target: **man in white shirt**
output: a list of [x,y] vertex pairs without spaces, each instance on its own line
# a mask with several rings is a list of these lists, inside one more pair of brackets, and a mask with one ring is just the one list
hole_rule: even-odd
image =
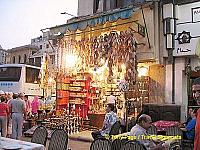
[[136,125],[132,128],[130,132],[130,136],[135,136],[137,141],[145,146],[147,150],[152,150],[165,149],[164,145],[161,145],[164,143],[160,143],[156,145],[154,141],[152,139],[148,138],[144,138],[150,136],[147,133],[147,129],[151,126],[152,120],[151,122],[151,117],[145,114],[142,114],[138,119],[138,121]]
[[111,92],[110,96],[107,97],[107,103],[110,104],[114,104],[115,106],[117,98],[114,96],[113,97],[113,92]]

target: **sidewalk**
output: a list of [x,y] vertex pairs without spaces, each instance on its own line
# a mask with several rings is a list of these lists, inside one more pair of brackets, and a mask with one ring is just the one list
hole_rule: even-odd
[[93,139],[91,135],[92,131],[87,130],[85,131],[81,131],[81,132],[69,135],[69,139],[74,140],[88,142],[92,142],[93,140]]

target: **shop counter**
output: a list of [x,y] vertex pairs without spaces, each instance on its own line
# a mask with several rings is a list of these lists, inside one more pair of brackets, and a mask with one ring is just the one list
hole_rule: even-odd
[[98,128],[101,129],[103,125],[103,122],[105,117],[105,113],[90,113],[89,112],[88,117],[90,120],[90,125]]

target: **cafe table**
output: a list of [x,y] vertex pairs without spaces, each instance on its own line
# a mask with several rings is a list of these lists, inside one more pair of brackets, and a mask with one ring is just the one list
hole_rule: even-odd
[[13,139],[2,137],[0,137],[0,150],[45,150],[45,149],[44,145],[34,143],[18,140]]
[[168,121],[161,120],[157,121],[153,123],[151,123],[155,126],[156,126],[158,132],[160,132],[164,131],[165,132],[168,127],[178,126],[179,124],[179,122],[175,121]]

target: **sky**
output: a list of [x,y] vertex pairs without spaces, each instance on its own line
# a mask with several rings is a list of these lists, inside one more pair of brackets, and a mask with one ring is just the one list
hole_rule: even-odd
[[65,24],[67,20],[71,18],[72,16],[60,13],[65,12],[72,14],[76,16],[78,8],[78,0],[0,0],[0,44],[3,49],[9,49],[20,46],[26,45],[31,43],[31,39],[38,37],[43,33],[39,30],[58,25]]

